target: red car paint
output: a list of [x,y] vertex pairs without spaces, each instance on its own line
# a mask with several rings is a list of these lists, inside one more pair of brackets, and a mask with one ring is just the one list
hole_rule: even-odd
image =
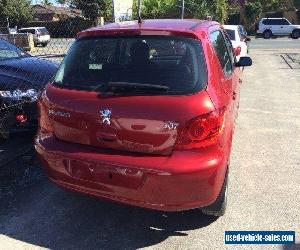
[[[201,41],[207,66],[208,82],[205,89],[193,94],[185,95],[114,96],[110,97],[100,97],[98,92],[60,88],[51,83],[47,87],[39,103],[40,113],[40,130],[37,136],[35,146],[50,179],[58,185],[68,189],[106,199],[138,206],[167,211],[176,211],[208,206],[216,200],[223,184],[228,165],[239,100],[240,76],[240,69],[236,67],[230,77],[225,77],[215,51],[208,35],[215,30],[222,30],[221,26],[215,22],[192,20],[149,20],[142,23],[132,22],[121,24],[113,24],[84,31],[78,34],[78,38],[114,36],[171,36],[192,38]],[[102,123],[99,110],[108,108],[112,110],[110,125]],[[205,132],[206,137],[198,140]],[[170,122],[172,128],[166,126]]]

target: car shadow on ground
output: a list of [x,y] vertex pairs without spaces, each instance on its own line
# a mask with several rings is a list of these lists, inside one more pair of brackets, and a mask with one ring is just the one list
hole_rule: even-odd
[[282,246],[282,250],[299,250],[300,248],[300,244],[297,243],[293,245],[284,245]]
[[17,197],[15,202],[16,206],[0,219],[3,220],[3,226],[0,225],[0,234],[8,236],[9,238],[35,245],[52,249],[134,249],[156,245],[161,242],[172,236],[180,236],[184,237],[188,235],[189,231],[207,226],[216,221],[216,217],[205,216],[198,210],[193,210],[185,212],[167,213],[155,211],[117,204],[73,193],[68,192],[55,186],[43,177],[40,184],[22,192],[19,198]]

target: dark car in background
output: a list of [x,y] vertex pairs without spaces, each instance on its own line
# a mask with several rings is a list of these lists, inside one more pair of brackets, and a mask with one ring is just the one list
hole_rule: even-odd
[[37,126],[37,117],[36,102],[41,92],[47,83],[56,72],[58,65],[51,62],[30,55],[19,48],[4,40],[0,39],[0,138],[7,138],[12,133],[31,130]]

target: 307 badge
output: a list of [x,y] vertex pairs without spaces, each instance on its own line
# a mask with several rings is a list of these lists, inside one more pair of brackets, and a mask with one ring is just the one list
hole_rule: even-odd
[[163,129],[172,130],[176,130],[178,128],[179,124],[179,123],[168,121],[169,122],[165,122],[163,126]]

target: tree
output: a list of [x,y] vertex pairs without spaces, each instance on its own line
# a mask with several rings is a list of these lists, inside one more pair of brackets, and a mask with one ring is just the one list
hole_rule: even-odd
[[42,3],[42,5],[52,5],[52,2],[48,0],[43,0]]
[[213,10],[211,11],[213,14],[214,19],[220,22],[220,23],[224,23],[228,16],[228,1],[226,0],[214,0],[212,6],[213,6]]
[[82,10],[84,16],[88,19],[94,21],[99,17],[102,16],[106,17],[110,15],[109,12],[112,14],[112,10],[111,5],[112,7],[112,1],[108,0],[74,0],[70,3],[75,7]]
[[298,9],[299,12],[300,10],[300,0],[294,0],[294,5],[296,9]]
[[255,28],[255,24],[256,24],[258,20],[261,16],[263,12],[263,6],[261,2],[257,1],[258,2],[254,2],[246,3],[245,6],[245,15],[247,19],[248,25],[249,28],[251,29]]
[[33,18],[31,5],[29,0],[0,0],[0,22],[2,23],[6,22],[7,18],[9,19],[10,25],[21,25],[29,21]]
[[[212,16],[213,19],[222,22],[227,18],[227,14],[228,8],[227,0],[201,0],[203,1],[195,0],[185,0],[185,18],[198,18],[202,19],[208,16]],[[182,0],[143,0],[143,4],[142,8],[143,18],[179,18],[181,12]],[[137,13],[136,8],[134,8],[134,13]],[[136,1],[135,4],[136,7]]]

